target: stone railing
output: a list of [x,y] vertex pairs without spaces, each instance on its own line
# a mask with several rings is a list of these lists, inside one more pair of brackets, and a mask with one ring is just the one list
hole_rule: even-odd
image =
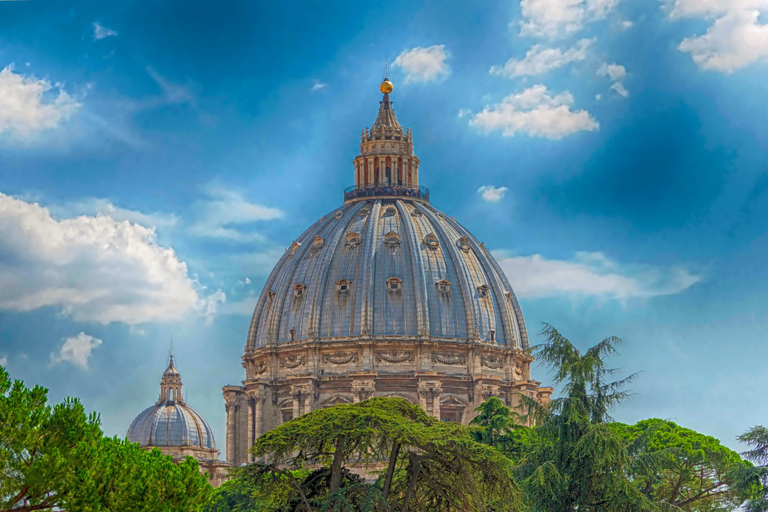
[[425,201],[429,204],[429,190],[425,187],[387,186],[374,186],[358,188],[352,186],[344,190],[344,201],[362,198],[383,197],[391,196],[418,199]]

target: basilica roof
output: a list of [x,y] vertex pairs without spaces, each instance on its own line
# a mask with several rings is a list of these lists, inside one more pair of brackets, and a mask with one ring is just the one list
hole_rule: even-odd
[[518,302],[503,272],[485,246],[455,220],[418,198],[376,196],[351,200],[322,218],[308,229],[288,248],[267,280],[251,320],[246,351],[267,345],[310,339],[331,340],[348,337],[371,336],[375,339],[394,337],[485,341],[522,349],[528,348],[528,337]]

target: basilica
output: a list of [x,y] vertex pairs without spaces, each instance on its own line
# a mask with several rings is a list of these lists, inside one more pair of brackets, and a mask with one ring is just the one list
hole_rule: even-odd
[[342,205],[319,219],[289,246],[266,281],[251,320],[242,360],[246,378],[239,384],[223,386],[226,414],[226,463],[219,461],[213,435],[204,419],[183,402],[180,376],[171,361],[162,380],[159,401],[136,418],[128,431],[129,439],[178,457],[189,454],[197,458],[215,486],[222,481],[223,468],[253,462],[249,449],[261,434],[293,418],[317,409],[361,401],[374,396],[399,397],[421,406],[427,413],[441,420],[468,423],[483,400],[495,395],[513,407],[522,394],[546,404],[553,390],[531,379],[528,336],[520,306],[504,273],[485,245],[453,218],[431,206],[430,190],[420,185],[420,159],[414,154],[413,133],[399,124],[391,101],[392,83],[387,79],[379,86],[383,95],[375,123],[361,133],[360,151],[353,163],[354,185],[344,191]]

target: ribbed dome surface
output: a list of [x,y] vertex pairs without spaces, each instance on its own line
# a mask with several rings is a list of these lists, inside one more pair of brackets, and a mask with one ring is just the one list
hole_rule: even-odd
[[211,449],[215,449],[215,442],[212,430],[203,417],[196,411],[184,404],[169,401],[164,403],[154,405],[146,409],[136,417],[129,428],[127,435],[130,442],[139,442],[142,447],[173,447],[190,446]]
[[491,255],[479,241],[453,219],[420,200],[384,197],[348,202],[313,225],[286,251],[267,280],[252,317],[246,347],[250,351],[265,345],[310,339],[333,340],[362,336],[380,339],[427,337],[434,339],[483,340],[522,349],[528,348],[528,337],[518,302],[504,274]]

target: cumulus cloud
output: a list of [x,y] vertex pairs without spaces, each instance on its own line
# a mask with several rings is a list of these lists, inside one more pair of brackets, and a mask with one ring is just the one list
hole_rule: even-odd
[[590,46],[594,43],[595,39],[582,39],[574,46],[565,50],[558,48],[545,48],[540,45],[535,45],[530,48],[523,59],[511,59],[502,67],[492,66],[489,73],[513,78],[518,76],[542,74],[550,70],[562,67],[572,62],[585,60]]
[[94,40],[100,40],[112,36],[118,36],[117,32],[111,29],[101,25],[97,22],[94,22],[93,26],[94,30],[93,36]]
[[505,195],[508,190],[508,187],[497,187],[490,185],[485,186],[481,186],[477,191],[486,202],[490,202],[495,203],[500,201]]
[[81,104],[66,92],[60,85],[52,83],[46,80],[14,72],[13,65],[8,65],[0,73],[0,134],[9,133],[25,138],[43,130],[55,128],[62,122],[71,118],[80,108]]
[[0,310],[28,311],[47,306],[58,308],[62,314],[78,321],[102,323],[120,322],[128,324],[176,320],[189,310],[204,307],[205,300],[199,297],[196,285],[188,276],[186,264],[179,260],[173,249],[157,245],[155,230],[127,221],[120,221],[103,214],[63,219],[54,218],[49,209],[0,193]]
[[521,297],[530,298],[563,297],[595,297],[620,300],[635,298],[646,298],[681,293],[703,279],[681,267],[669,268],[635,265],[620,265],[598,252],[577,252],[574,259],[568,261],[547,259],[540,255],[524,256],[514,256],[504,251],[495,251],[494,254],[509,279],[516,294]]
[[768,60],[768,24],[760,22],[760,18],[768,13],[768,0],[669,0],[667,4],[669,18],[673,20],[681,18],[700,18],[713,20],[705,34],[692,36],[684,39],[678,46],[679,51],[691,54],[693,61],[702,69],[722,72],[730,74],[749,65]]
[[492,106],[487,106],[480,112],[472,116],[470,124],[480,127],[488,131],[501,131],[504,136],[513,136],[518,133],[524,133],[529,135],[557,139],[582,131],[593,131],[599,129],[599,124],[586,110],[571,110],[570,106],[574,100],[572,95],[568,91],[553,97],[544,85],[536,85],[520,93],[508,96],[499,103]]
[[435,45],[430,47],[417,47],[403,52],[394,60],[393,65],[402,68],[406,74],[405,82],[426,82],[442,80],[450,74],[450,68],[446,65],[446,60],[449,56],[445,49],[444,45]]
[[223,291],[219,290],[212,294],[207,298],[205,306],[205,312],[206,324],[211,324],[219,311],[221,305],[226,304],[227,300],[226,295]]
[[609,64],[605,62],[597,69],[597,76],[609,77],[612,82],[611,90],[613,90],[619,95],[625,98],[629,96],[629,93],[622,81],[626,77],[627,73],[624,66],[613,63]]
[[206,190],[211,199],[196,203],[195,207],[198,213],[198,221],[188,229],[188,233],[200,237],[228,239],[235,241],[262,240],[262,236],[257,233],[245,229],[245,225],[257,222],[281,218],[284,214],[282,210],[248,202],[239,193],[214,185],[209,185]]
[[81,332],[75,336],[69,337],[63,340],[63,343],[58,352],[50,354],[51,365],[56,365],[66,361],[78,367],[83,370],[87,370],[91,353],[95,348],[102,344],[101,340]]
[[521,28],[521,34],[543,37],[554,37],[575,33],[579,31],[588,23],[603,19],[618,5],[619,0],[521,0],[520,4],[523,17]]

